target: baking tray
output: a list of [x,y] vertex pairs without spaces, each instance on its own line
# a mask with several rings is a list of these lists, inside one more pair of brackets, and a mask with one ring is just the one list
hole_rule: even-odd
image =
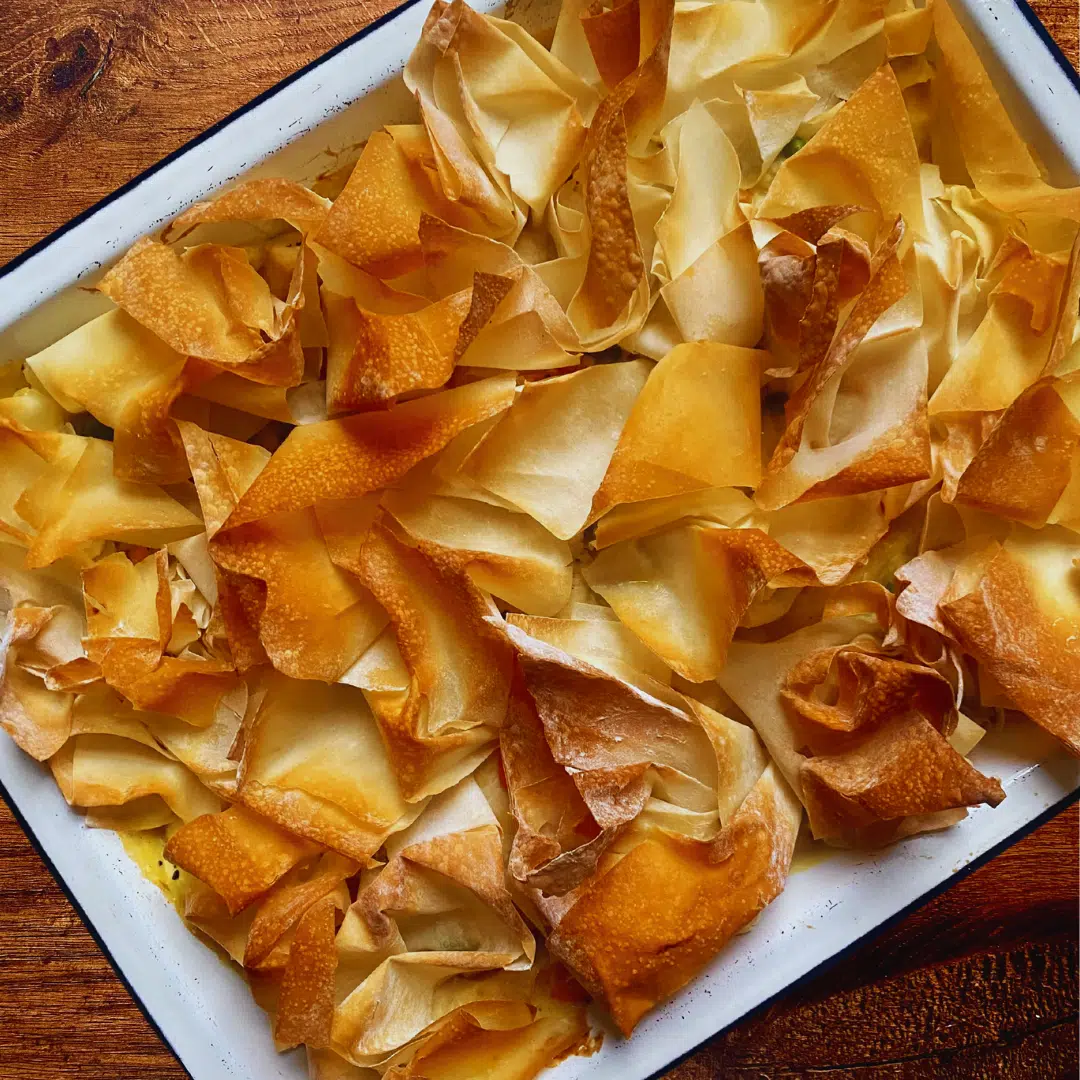
[[[999,808],[978,807],[954,829],[911,839],[880,853],[838,852],[794,871],[785,892],[689,986],[645,1019],[629,1042],[607,1029],[601,1050],[590,1058],[572,1057],[544,1075],[552,1080],[643,1080],[664,1070],[701,1043],[778,995],[1011,844],[1079,796],[1080,764],[1030,724],[991,732],[971,755],[978,769],[1000,777],[1009,796]],[[238,179],[266,173],[309,182],[353,156],[372,129],[413,118],[413,104],[397,76],[419,34],[429,2],[410,1],[272,88],[59,229],[0,270],[0,361],[37,351],[109,305],[86,288],[118,254],[201,197]],[[189,933],[164,897],[128,858],[114,833],[85,829],[81,817],[66,805],[49,772],[0,736],[0,793],[146,1015],[195,1080],[303,1080],[307,1075],[302,1053],[275,1054],[266,1017],[254,1003],[242,978]],[[954,0],[954,7],[983,55],[1003,98],[1057,183],[1076,183],[1080,173],[1080,80],[1025,3],[1010,0]],[[558,0],[522,0],[511,16],[533,31],[554,24]],[[478,9],[497,13],[501,5],[479,0]]]

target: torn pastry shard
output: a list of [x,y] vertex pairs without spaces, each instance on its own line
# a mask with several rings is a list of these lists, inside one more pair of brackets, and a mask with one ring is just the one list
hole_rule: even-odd
[[[518,651],[522,673],[502,739],[507,782],[518,829],[510,855],[510,872],[533,889],[532,898],[554,930],[548,945],[611,1010],[624,1031],[629,1031],[644,1012],[683,983],[782,887],[801,810],[781,779],[774,778],[753,732],[702,704],[677,696],[640,673],[635,684],[523,632],[553,620],[526,620],[507,629]],[[675,943],[655,900],[646,900],[643,876],[659,870],[680,911],[701,884],[694,875],[663,876],[663,868],[685,860],[716,864],[734,838],[737,847],[748,848],[761,841],[764,866],[729,868],[742,883],[728,889],[723,872],[714,876],[715,904]],[[766,835],[749,844],[740,824],[763,784],[782,802],[782,822],[770,820]],[[641,919],[613,924],[623,885],[640,891]],[[653,955],[679,948],[675,970]],[[632,884],[621,877],[633,865]],[[690,890],[684,898],[679,881]]]
[[599,858],[613,838],[612,831],[601,829],[566,768],[554,759],[534,703],[520,679],[513,689],[506,721],[500,733],[501,760],[506,777],[512,811],[517,825],[507,868],[517,880],[548,893],[564,894],[594,872]]
[[677,346],[653,369],[633,405],[591,509],[590,518],[596,518],[618,503],[665,497],[707,487],[755,487],[760,480],[761,426],[759,387],[766,354],[748,349],[702,342]]
[[865,240],[841,226],[840,222],[864,212],[864,208],[854,205],[812,207],[775,220],[774,224],[782,229],[763,246],[759,258],[764,294],[764,322],[767,346],[773,354],[772,371],[794,374],[814,368],[828,349],[837,325],[841,306],[864,289],[869,279],[871,252]]
[[[436,297],[444,298],[483,282],[488,301],[496,301],[483,322],[477,317],[466,320],[467,336],[459,335],[455,354],[459,363],[476,367],[527,370],[548,370],[574,366],[578,359],[570,354],[582,348],[578,336],[547,280],[508,245],[454,227],[425,214],[420,220],[419,235],[426,277]],[[470,317],[481,313],[470,307]]]
[[80,696],[73,705],[70,738],[50,760],[50,766],[67,801],[75,806],[87,808],[118,807],[149,796],[159,796],[178,819],[189,821],[222,808],[221,800],[198,781],[186,767],[174,759],[152,737],[137,713],[111,690],[102,686]]
[[423,265],[419,228],[423,213],[473,232],[487,233],[490,227],[476,210],[444,195],[438,178],[433,146],[422,126],[394,126],[371,134],[346,185],[312,240],[379,278],[393,279]]
[[279,1047],[288,1048],[303,1044],[316,1049],[329,1044],[334,1006],[334,976],[337,967],[335,901],[333,897],[325,897],[306,911],[297,922],[286,966],[282,977],[274,1032],[275,1042]]
[[135,563],[122,551],[103,558],[82,572],[83,594],[87,624],[86,647],[89,658],[102,665],[114,664],[121,669],[128,662],[141,662],[150,669],[160,660],[171,634],[171,602],[167,574],[168,554],[163,548],[153,555]]
[[887,64],[867,79],[803,150],[782,163],[757,213],[764,217],[779,217],[816,206],[854,204],[876,209],[885,223],[900,215],[908,228],[920,235],[924,228],[919,158],[901,88],[891,67]]
[[285,221],[302,233],[310,233],[322,223],[331,207],[330,201],[300,184],[278,177],[265,177],[244,182],[207,201],[196,203],[173,220],[165,235],[165,239],[176,240],[198,225],[228,222],[263,222],[278,219]]
[[471,453],[462,466],[463,474],[529,514],[560,539],[569,539],[585,525],[595,496],[634,403],[649,374],[649,363],[641,359],[619,363],[599,365],[563,376],[526,384],[513,406]]
[[292,833],[308,838],[365,864],[391,833],[405,827],[422,807],[406,803],[371,714],[360,691],[351,687],[295,680],[277,674],[268,681],[266,695],[245,737],[237,798],[241,803]]
[[[849,647],[812,653],[789,670],[781,696],[787,709],[803,723],[813,755],[801,768],[802,791],[815,835],[837,840],[857,836],[863,828],[871,836],[877,823],[925,815],[983,802],[995,805],[1005,797],[999,783],[975,770],[948,742],[956,723],[952,686],[932,669]],[[816,700],[815,688],[833,679],[838,687],[837,704],[828,707]]]
[[705,488],[683,494],[616,505],[597,522],[594,543],[597,551],[621,540],[643,536],[674,524],[683,519],[699,519],[730,527],[756,524],[760,519],[760,513],[751,499],[736,488]]
[[1080,373],[1059,379],[1051,378],[1040,379],[1016,398],[976,452],[956,483],[955,502],[1036,527],[1057,522],[1077,529],[1080,523]]
[[352,416],[294,428],[241,498],[226,524],[231,527],[255,521],[268,514],[311,507],[320,499],[356,497],[392,483],[416,463],[443,448],[457,433],[508,408],[515,398],[514,376],[498,376],[405,403],[379,414]]
[[756,272],[757,252],[750,225],[739,206],[740,172],[739,160],[725,132],[702,103],[695,103],[686,113],[670,122],[663,131],[665,146],[677,163],[672,198],[655,224],[657,244],[652,256],[652,271],[663,281],[660,304],[666,305],[684,341],[710,341],[753,348],[762,336],[763,288]]
[[335,566],[312,508],[276,514],[218,533],[210,543],[211,556],[221,569],[261,584],[261,589],[237,596],[245,617],[249,620],[270,660],[279,671],[296,678],[333,682],[343,674],[380,633],[386,623],[386,613],[368,590],[351,576]]
[[[1013,383],[998,402],[977,401],[985,408],[1007,403],[1004,414],[987,416],[989,431],[964,466],[955,483],[954,501],[1035,527],[1056,522],[1080,530],[1080,377],[1070,356],[1080,320],[1080,239],[1075,241],[1061,280],[1058,310],[1050,327],[1046,307],[1058,290],[1059,263],[1020,247],[1018,264],[994,290],[1018,299],[1018,334],[1006,336],[1005,343],[1021,345],[1013,350],[996,343],[999,366],[993,377],[976,367],[969,382],[982,394],[1002,381]],[[1033,382],[1027,353],[1041,368]],[[992,305],[976,335],[998,309]],[[963,353],[949,375],[961,365]]]
[[177,624],[173,621],[167,551],[161,548],[156,554],[133,564],[122,551],[97,561],[81,573],[87,626],[83,642],[87,660],[97,666],[97,674],[138,709],[176,717],[197,727],[211,726],[221,698],[239,686],[231,664],[183,649],[180,656],[166,655],[166,648],[174,648]]
[[[334,1047],[352,1062],[370,1067],[386,1063],[453,1011],[479,1001],[522,1003],[537,975],[529,970],[536,953],[535,939],[514,906],[506,886],[498,822],[473,779],[467,779],[432,801],[427,811],[388,848],[389,862],[360,889],[337,938],[340,991],[331,1029]],[[427,916],[451,905],[456,912],[454,930]]]
[[488,755],[506,711],[512,659],[509,647],[487,619],[498,614],[491,602],[440,547],[420,541],[408,542],[377,521],[365,538],[353,540],[344,529],[327,528],[333,560],[363,581],[387,612],[410,681],[406,691],[367,694],[405,796],[412,801],[442,791],[469,773]]
[[1051,256],[1031,249],[1016,240],[1001,245],[989,270],[998,280],[989,295],[987,310],[943,376],[930,402],[930,414],[940,416],[969,413],[992,413],[1008,407],[1025,388],[1042,375],[1055,373],[1047,369],[1059,319],[1067,313],[1071,289],[1063,289],[1066,273],[1064,253]]
[[414,540],[438,546],[442,563],[464,571],[476,586],[525,612],[537,615],[554,615],[569,601],[572,579],[572,555],[568,544],[552,535],[530,516],[471,499],[439,496],[415,496],[405,492],[387,491],[381,503]]
[[589,247],[583,276],[567,311],[586,349],[600,349],[641,328],[650,307],[648,271],[628,187],[628,153],[640,151],[647,142],[663,104],[675,4],[665,0],[648,0],[640,5],[639,51],[632,69],[602,102],[594,116],[582,155],[580,177],[589,232]]
[[621,1030],[628,1036],[644,1014],[697,975],[733,936],[781,892],[787,877],[802,809],[773,765],[764,771],[727,826],[713,842],[701,842],[658,831],[627,852],[612,868],[585,887],[555,928],[548,944],[554,954],[572,968],[589,991],[606,1003]]
[[[416,98],[432,152],[432,164],[438,175],[439,185],[448,200],[480,218],[484,225],[473,230],[513,241],[524,222],[524,215],[515,204],[507,176],[499,170],[475,135],[457,76],[461,68],[452,56],[447,63],[440,63],[440,51],[444,41],[453,34],[465,8],[461,3],[434,5],[424,23],[424,31],[403,72],[405,84]],[[447,81],[459,83],[450,93],[442,88]],[[476,14],[469,11],[467,18],[477,19]],[[441,77],[436,83],[436,71],[439,67]]]
[[920,314],[915,304],[900,304],[909,288],[896,253],[904,228],[899,218],[873,255],[869,279],[828,347],[786,404],[787,426],[772,455],[754,499],[765,509],[776,509],[798,500],[850,495],[924,479],[931,475],[930,443],[926,404],[926,346],[919,330]]
[[87,541],[109,539],[154,546],[189,537],[201,531],[200,519],[156,485],[136,484],[116,478],[113,467],[113,445],[102,440],[64,435],[64,442],[50,457],[50,469],[21,496],[20,503],[31,511],[38,532],[28,550],[27,566],[42,567],[75,551]]
[[671,684],[671,672],[667,665],[648,649],[617,617],[614,610],[603,605],[572,601],[560,617],[552,618],[508,612],[506,616],[507,623],[520,629],[529,635],[615,676],[649,689],[654,681],[665,686]]
[[228,519],[242,496],[265,466],[271,455],[264,447],[205,431],[196,424],[188,421],[178,421],[177,426],[180,434],[204,519],[206,538],[211,539]]
[[596,106],[596,93],[513,23],[481,15],[460,1],[435,5],[406,69],[406,83],[417,96],[438,157],[445,190],[454,191],[454,185],[447,182],[452,174],[464,188],[465,172],[458,157],[470,142],[477,157],[491,170],[496,182],[504,176],[510,192],[536,212],[542,212],[552,194],[569,174],[578,159],[586,134],[586,123]]
[[326,291],[324,298],[329,319],[330,341],[327,376],[327,406],[332,414],[386,405],[404,392],[442,387],[452,375],[457,357],[456,347],[475,292],[471,288],[412,312],[381,314],[361,309],[351,300]]
[[246,969],[273,976],[282,975],[292,961],[290,934],[307,912],[327,901],[331,902],[336,911],[344,913],[352,900],[346,881],[355,875],[358,869],[357,862],[331,851],[320,853],[317,859],[307,858],[281,876],[272,888],[257,904],[240,958]]
[[815,583],[813,570],[757,528],[732,529],[701,523],[688,523],[641,538],[621,542],[604,549],[584,572],[587,581],[612,607],[618,616],[653,651],[682,676],[698,683],[716,677],[723,669],[729,644],[746,610],[761,588]]
[[0,724],[22,750],[39,760],[46,760],[62,747],[70,734],[74,694],[57,692],[49,688],[45,677],[35,669],[35,653],[40,653],[49,624],[63,609],[22,605],[9,611],[0,641]]
[[224,900],[231,914],[236,914],[268,891],[280,877],[303,859],[311,858],[319,849],[315,844],[293,835],[241,806],[233,806],[219,813],[200,817],[184,825],[170,837],[165,849],[165,857],[206,883]]
[[277,305],[268,285],[251,264],[244,249],[211,244],[198,245],[181,252],[161,242],[146,238],[138,242],[105,276],[97,287],[123,310],[177,352],[231,370],[255,381],[272,385],[296,385],[303,376],[304,360],[297,316],[305,301],[303,282],[306,259],[297,259],[286,302]]
[[83,325],[54,344],[27,359],[27,364],[51,395],[73,413],[85,411],[114,431],[115,472],[121,479],[153,483],[172,483],[186,478],[187,470],[178,436],[169,415],[172,404],[185,387],[182,377],[187,359],[122,310],[114,310]]
[[954,598],[943,597],[938,609],[944,626],[1002,687],[1015,704],[1074,751],[1080,751],[1080,679],[1075,658],[1080,632],[1080,604],[1074,580],[1080,548],[1075,532],[1051,525],[1036,532],[1018,527],[1013,536],[980,556],[969,588],[960,576]]
[[[998,781],[980,773],[948,742],[959,723],[951,687],[934,669],[890,655],[880,644],[880,624],[870,612],[832,616],[770,643],[734,643],[719,682],[751,720],[782,772],[806,806],[815,836],[842,846],[879,846],[904,835],[952,824],[963,807],[985,802],[996,806],[1005,796]],[[835,688],[836,705],[826,705],[825,685]]]
[[[242,737],[242,729],[249,710],[254,711],[257,705],[246,684],[229,675],[219,676],[227,687],[222,694],[207,694],[196,684],[196,695],[200,713],[210,713],[210,722],[204,726],[197,726],[179,715],[167,715],[163,712],[147,714],[145,721],[153,737],[197,776],[206,787],[225,798],[234,797],[237,785],[237,760],[232,756]],[[166,705],[175,713],[195,711],[176,707],[167,700]]]

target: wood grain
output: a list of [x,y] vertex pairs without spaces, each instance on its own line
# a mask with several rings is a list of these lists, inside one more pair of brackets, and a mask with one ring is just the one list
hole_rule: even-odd
[[0,221],[0,264],[11,257],[290,73],[348,37],[397,4],[392,0],[117,0],[0,0]]
[[1078,41],[1078,22],[1080,22],[1080,5],[1074,0],[1031,0],[1031,5],[1051,36],[1057,43],[1074,67],[1080,68],[1080,41]]
[[[1077,1077],[1077,994],[1078,814],[1075,806],[876,939],[718,1039],[669,1074],[670,1080],[767,1080],[828,1075],[831,1080],[1048,1079]],[[393,0],[56,0],[0,0],[0,264],[236,108],[393,6]],[[179,1080],[185,1075],[138,1010],[4,806],[0,805],[0,1078],[6,1080]],[[1072,63],[1079,62],[1077,0],[1037,0],[1035,8]]]

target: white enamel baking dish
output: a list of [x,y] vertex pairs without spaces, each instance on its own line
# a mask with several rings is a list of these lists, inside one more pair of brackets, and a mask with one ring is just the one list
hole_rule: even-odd
[[[876,855],[839,853],[793,874],[785,893],[693,983],[643,1022],[629,1043],[607,1031],[601,1051],[590,1058],[570,1058],[548,1074],[553,1080],[642,1080],[661,1071],[713,1035],[1010,843],[1078,797],[1080,765],[1032,728],[1020,738],[1014,729],[990,734],[972,755],[980,770],[1001,777],[1009,797],[996,809],[981,807],[948,832],[915,838]],[[0,361],[34,352],[98,312],[103,304],[94,294],[78,289],[139,237],[158,228],[186,206],[236,178],[262,172],[311,181],[382,124],[411,119],[411,103],[398,76],[419,33],[429,0],[413,0],[264,94],[37,245],[0,272]],[[64,802],[49,773],[0,736],[0,791],[148,1016],[195,1080],[302,1080],[307,1072],[301,1054],[275,1055],[266,1018],[240,978],[188,932],[160,892],[140,875],[113,833],[86,829]],[[996,83],[1058,183],[1076,183],[1080,173],[1080,81],[1029,10],[1011,0],[958,0],[959,11],[997,75]],[[553,24],[558,0],[526,0],[515,7],[513,17],[533,29]],[[492,0],[478,0],[481,10],[495,10]]]

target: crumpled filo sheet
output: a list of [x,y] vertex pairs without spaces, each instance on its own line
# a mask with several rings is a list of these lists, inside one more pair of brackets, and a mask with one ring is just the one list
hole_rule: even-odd
[[483,1077],[525,1080],[564,1055],[595,1045],[584,1009],[592,998],[624,1032],[691,979],[783,889],[800,829],[808,842],[871,849],[952,824],[1006,792],[968,756],[991,725],[1037,726],[1080,754],[1080,191],[1050,185],[948,5],[869,0],[566,0],[548,36],[437,0],[404,73],[415,116],[370,134],[354,162],[309,188],[283,178],[244,181],[135,245],[96,284],[110,309],[38,352],[0,365],[0,724],[93,826],[156,835],[181,875],[172,895],[188,924],[242,968],[281,1049],[304,1045],[315,1080]]

